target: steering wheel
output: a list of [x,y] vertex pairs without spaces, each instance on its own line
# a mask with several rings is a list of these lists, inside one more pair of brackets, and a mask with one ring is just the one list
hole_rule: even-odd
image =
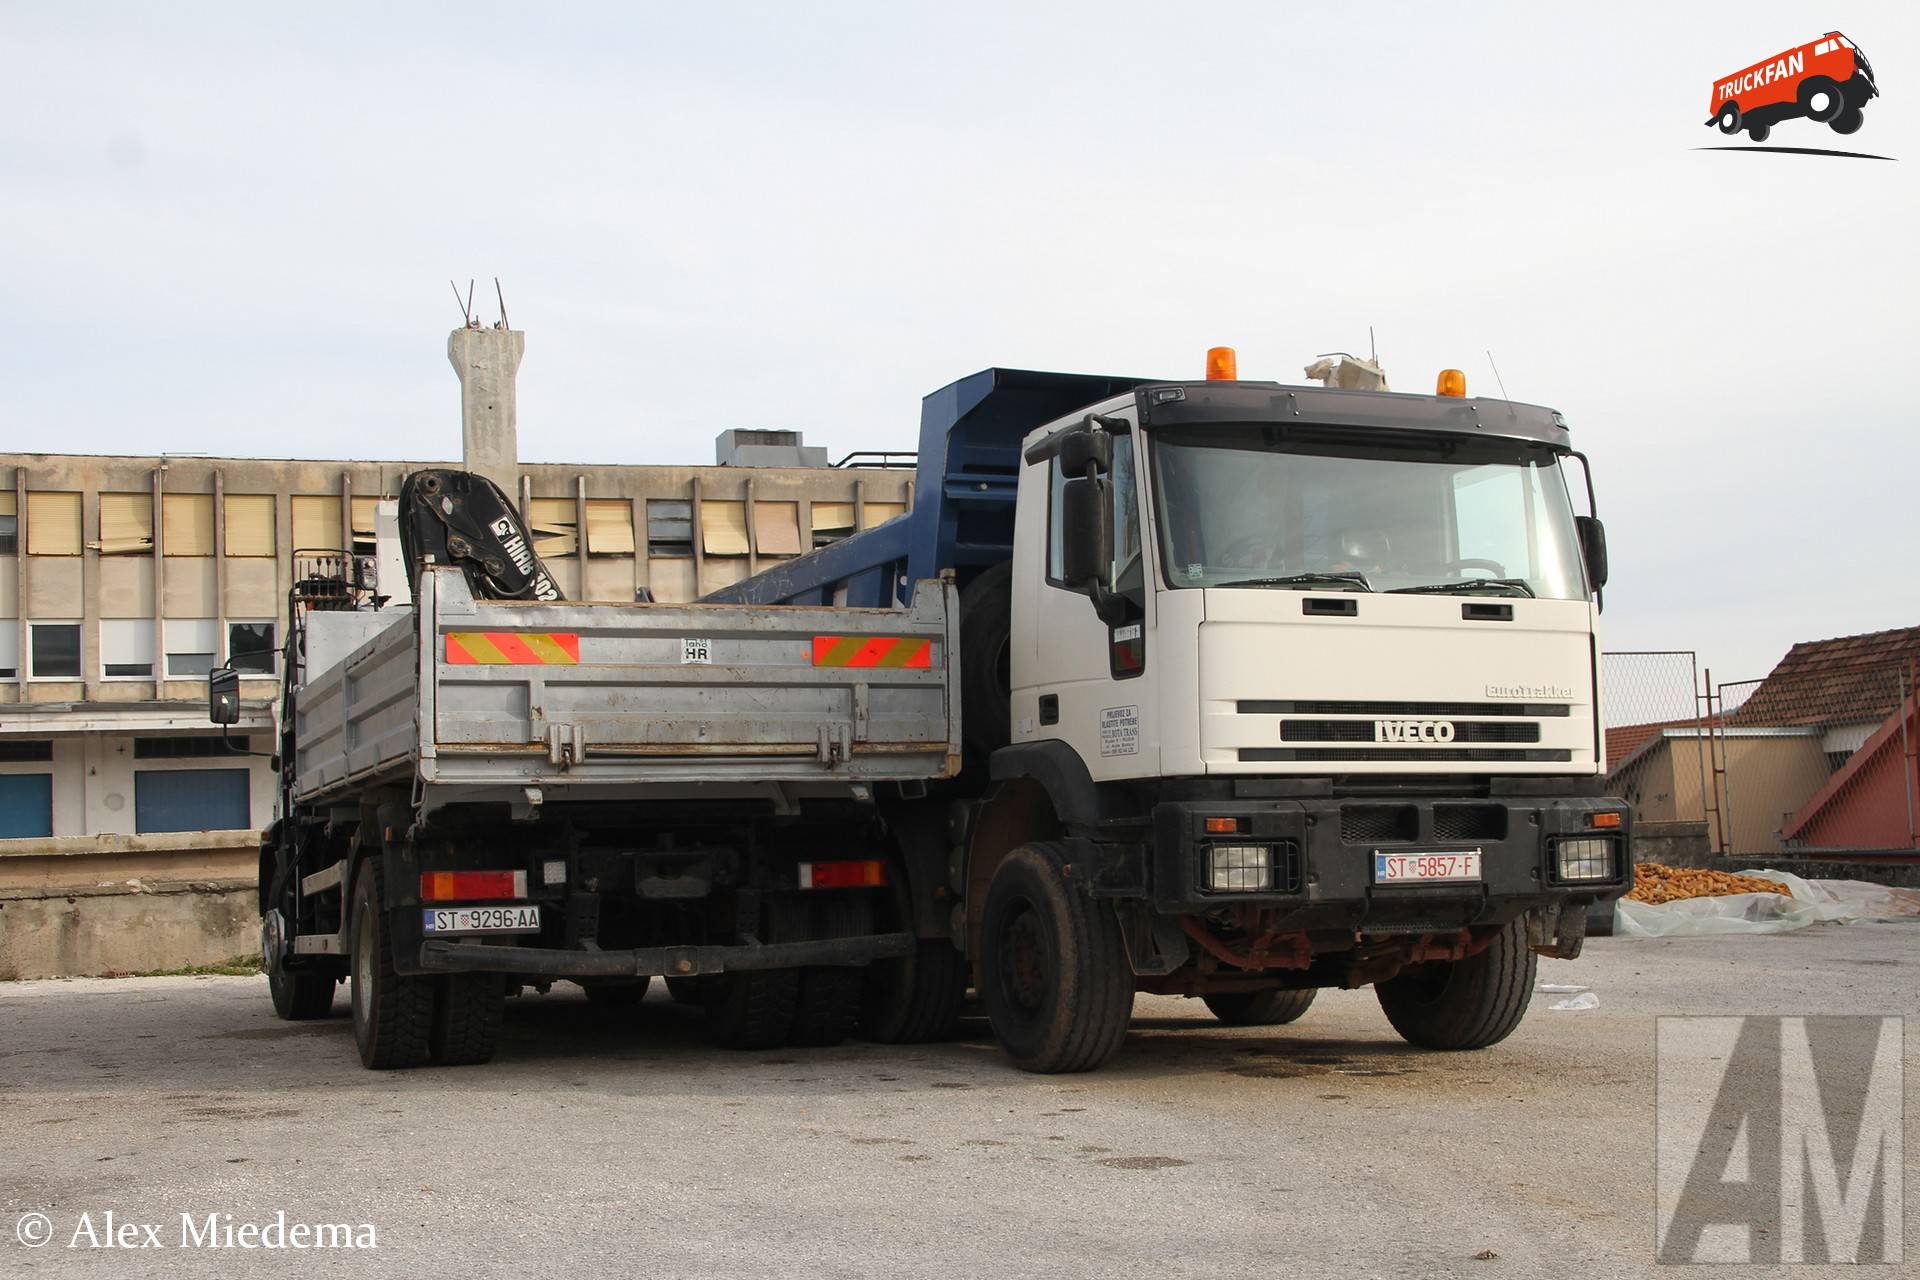
[[1450,575],[1460,573],[1469,569],[1485,570],[1492,578],[1505,578],[1509,576],[1504,565],[1499,562],[1482,558],[1468,558],[1451,561],[1442,566],[1441,571]]
[[1239,568],[1262,567],[1252,561],[1253,552],[1261,551],[1270,559],[1273,549],[1265,534],[1256,533],[1244,536],[1231,543],[1220,552],[1218,562],[1221,566]]

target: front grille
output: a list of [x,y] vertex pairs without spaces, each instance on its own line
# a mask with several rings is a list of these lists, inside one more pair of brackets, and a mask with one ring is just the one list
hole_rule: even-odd
[[1434,809],[1434,838],[1439,841],[1503,840],[1507,833],[1507,809],[1499,805],[1436,805]]
[[1411,842],[1419,839],[1418,810],[1410,805],[1366,804],[1343,804],[1340,813],[1341,841],[1350,844],[1368,844],[1392,842]]
[[1572,752],[1568,749],[1454,748],[1446,747],[1410,748],[1240,748],[1236,756],[1240,762],[1348,761],[1465,761],[1488,762],[1570,762]]
[[1565,718],[1571,715],[1571,705],[1555,703],[1479,703],[1457,702],[1239,700],[1235,705],[1239,714],[1292,715],[1345,715],[1408,718],[1443,718],[1485,716],[1504,717]]
[[[1281,741],[1377,742],[1375,722],[1366,720],[1288,720],[1281,721]],[[1532,722],[1507,722],[1451,721],[1454,742],[1483,743],[1528,743],[1541,741],[1540,725]]]

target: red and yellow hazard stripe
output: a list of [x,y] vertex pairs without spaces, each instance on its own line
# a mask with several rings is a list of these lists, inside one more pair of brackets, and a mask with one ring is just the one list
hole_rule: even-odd
[[932,640],[917,638],[853,636],[815,636],[812,640],[812,664],[816,667],[891,668],[928,669],[931,664]]
[[580,662],[578,633],[480,632],[448,632],[445,638],[446,662],[450,665],[575,665]]

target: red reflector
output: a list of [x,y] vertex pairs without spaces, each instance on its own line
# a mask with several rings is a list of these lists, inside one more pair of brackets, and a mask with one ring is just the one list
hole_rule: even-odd
[[798,865],[798,881],[801,888],[822,889],[884,886],[887,882],[884,862],[876,859],[826,862],[803,862]]
[[1599,812],[1590,815],[1590,826],[1597,828],[1619,828],[1622,824],[1622,813],[1615,811],[1610,812]]
[[1230,817],[1210,817],[1205,820],[1205,831],[1209,834],[1232,834],[1239,832],[1239,819]]
[[526,871],[498,871],[422,872],[420,896],[423,901],[449,901],[523,898],[527,896]]

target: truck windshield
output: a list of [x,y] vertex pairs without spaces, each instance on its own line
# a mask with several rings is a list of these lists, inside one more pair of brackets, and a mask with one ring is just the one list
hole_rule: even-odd
[[1311,435],[1260,424],[1166,427],[1152,434],[1159,544],[1167,583],[1174,588],[1244,586],[1249,589],[1521,595],[1584,600],[1586,593],[1568,492],[1558,457],[1546,447],[1508,441],[1446,437],[1382,440],[1374,433],[1319,432]]

